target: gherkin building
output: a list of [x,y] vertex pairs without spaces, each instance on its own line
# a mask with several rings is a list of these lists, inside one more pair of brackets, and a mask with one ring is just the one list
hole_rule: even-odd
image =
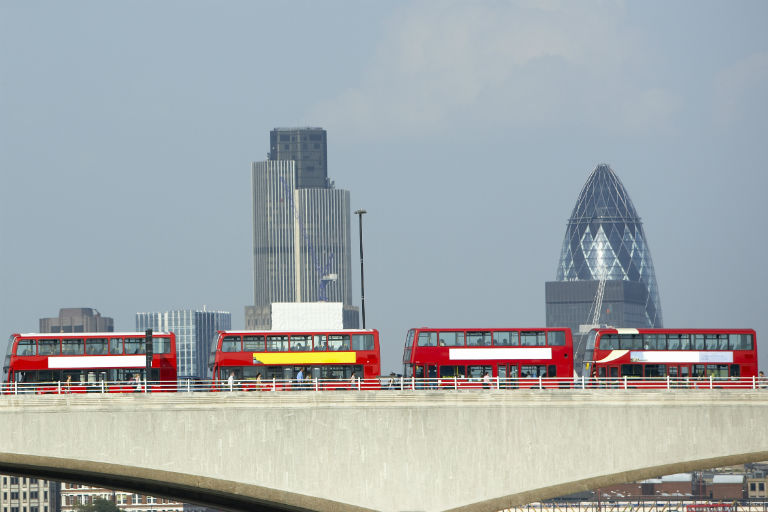
[[[556,281],[546,282],[547,325],[571,327],[575,334],[597,324],[619,327],[662,327],[662,313],[653,263],[642,223],[626,190],[615,172],[607,164],[600,164],[591,173],[580,193],[568,222],[557,269]],[[596,296],[602,297],[599,313],[595,315],[593,308],[597,305]],[[603,293],[598,292],[601,280],[604,280]]]

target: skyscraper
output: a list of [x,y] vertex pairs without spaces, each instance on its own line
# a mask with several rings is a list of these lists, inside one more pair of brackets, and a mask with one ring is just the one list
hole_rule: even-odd
[[270,133],[271,149],[268,161],[252,163],[253,208],[253,247],[254,305],[246,307],[246,328],[271,328],[271,304],[278,302],[339,302],[343,303],[344,325],[349,328],[358,327],[358,310],[352,304],[351,255],[350,246],[350,191],[336,189],[327,177],[326,132],[319,128],[277,128]]
[[193,310],[173,310],[164,312],[144,313],[136,313],[136,330],[143,331],[150,329],[163,332],[174,332],[176,336],[178,375],[178,380],[197,379],[208,379],[208,361],[212,342],[218,330],[226,330],[231,328],[231,313],[221,311]]
[[100,313],[96,310],[91,308],[60,308],[59,317],[43,318],[39,319],[40,332],[45,333],[62,333],[85,332],[114,332],[114,322],[113,318],[107,317],[102,317]]
[[[662,327],[662,313],[653,263],[642,223],[626,190],[614,171],[607,164],[600,164],[593,171],[582,189],[567,225],[558,266],[556,281],[547,282],[545,286],[547,326],[569,326],[575,334],[593,324],[604,324],[620,327]],[[595,305],[600,310],[595,314]]]

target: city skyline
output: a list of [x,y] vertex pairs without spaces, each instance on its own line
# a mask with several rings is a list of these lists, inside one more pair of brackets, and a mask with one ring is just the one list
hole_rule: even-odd
[[[401,371],[402,341],[413,326],[545,326],[544,282],[554,278],[563,231],[577,192],[598,162],[614,166],[630,193],[650,239],[666,327],[749,327],[757,330],[762,370],[768,368],[768,270],[762,261],[768,249],[768,204],[762,195],[768,184],[768,98],[768,37],[763,26],[768,7],[764,2],[630,3],[362,3],[334,1],[293,10],[287,5],[263,3],[105,4],[77,0],[66,5],[44,1],[33,4],[0,3],[0,69],[0,177],[5,195],[0,214],[0,330],[6,335],[37,330],[38,319],[67,306],[93,307],[113,317],[116,331],[131,330],[136,312],[197,308],[231,311],[233,328],[244,326],[243,307],[253,303],[250,163],[266,158],[265,134],[278,126],[322,126],[327,132],[329,174],[351,194],[351,211],[364,207],[366,325],[381,330],[383,371]],[[262,21],[291,18],[293,38],[284,29]],[[352,282],[353,304],[360,305],[358,272]],[[351,247],[357,247],[357,229],[352,229]]]

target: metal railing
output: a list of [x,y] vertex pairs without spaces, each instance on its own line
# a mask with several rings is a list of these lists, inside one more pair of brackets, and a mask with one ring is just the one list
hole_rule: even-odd
[[506,390],[593,390],[597,389],[640,390],[660,389],[664,390],[763,389],[768,391],[768,383],[755,377],[737,378],[717,378],[712,376],[701,378],[633,378],[629,377],[611,378],[594,378],[584,377],[562,378],[534,377],[508,378],[468,378],[459,376],[436,378],[395,377],[339,379],[307,379],[300,381],[293,379],[235,380],[231,383],[227,380],[145,381],[107,381],[68,383],[61,382],[7,383],[0,384],[0,395],[34,394],[39,395],[52,395],[94,393],[108,394],[119,393],[213,392],[242,391],[362,391],[379,390],[421,391]]

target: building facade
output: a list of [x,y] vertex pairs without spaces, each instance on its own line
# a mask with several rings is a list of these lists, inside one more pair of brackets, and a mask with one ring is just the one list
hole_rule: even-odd
[[58,482],[16,476],[2,475],[0,479],[0,511],[5,512],[59,512],[59,486]]
[[62,483],[61,490],[61,512],[75,512],[79,507],[91,505],[98,499],[112,502],[121,510],[125,512],[216,512],[211,509],[201,506],[183,503],[164,498],[144,495],[126,491],[111,490],[70,483]]
[[594,325],[609,325],[617,327],[663,327],[662,313],[654,267],[642,223],[626,190],[614,171],[607,164],[600,164],[594,169],[580,193],[567,225],[557,270],[556,280],[545,284],[547,326],[570,327],[574,333],[577,364],[583,351],[583,333]]
[[90,308],[61,308],[58,317],[46,318],[39,319],[39,328],[41,333],[62,333],[85,332],[114,332],[114,319],[107,317],[103,317],[97,310]]
[[218,330],[226,330],[231,329],[231,316],[230,312],[185,309],[187,310],[174,310],[163,312],[136,313],[136,331],[144,331],[148,329],[160,332],[173,332],[176,336],[178,375],[178,381],[191,380],[202,380],[208,378],[208,362],[211,346]]
[[[358,327],[358,310],[352,305],[350,191],[336,189],[327,178],[326,132],[319,128],[299,128],[294,129],[275,129],[271,134],[270,160],[252,163],[253,213],[253,253],[254,305],[246,307],[246,328],[271,329],[271,304],[281,302],[339,302],[343,304],[345,328]],[[299,150],[302,144],[306,144],[307,150]]]

